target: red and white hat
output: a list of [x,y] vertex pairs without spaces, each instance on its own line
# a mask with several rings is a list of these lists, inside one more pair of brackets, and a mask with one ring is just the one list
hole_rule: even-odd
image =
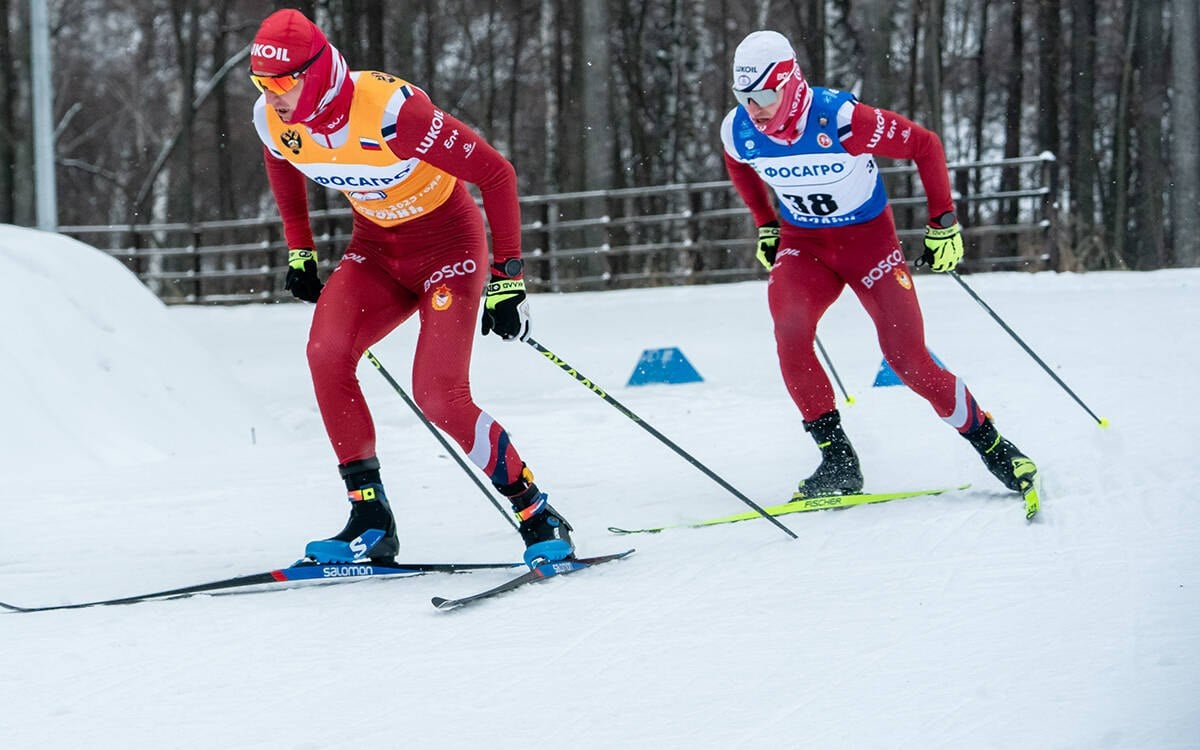
[[264,20],[253,40],[251,51],[251,68],[254,73],[273,76],[286,75],[297,71],[313,60],[329,43],[320,29],[299,11],[292,9],[285,9],[273,13]]
[[799,68],[793,48],[783,35],[774,31],[763,30],[753,32],[744,38],[735,51],[733,59],[733,88],[738,91],[773,90],[783,85]]

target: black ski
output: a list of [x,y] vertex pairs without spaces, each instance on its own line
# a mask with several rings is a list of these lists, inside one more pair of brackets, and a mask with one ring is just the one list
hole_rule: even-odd
[[621,559],[633,553],[635,549],[630,549],[623,552],[588,558],[571,559],[541,564],[521,575],[497,586],[475,594],[455,599],[448,599],[440,597],[432,597],[432,603],[438,610],[450,610],[506,592],[510,591],[528,584],[538,582],[552,577],[573,573],[608,562]]
[[283,584],[311,583],[316,584],[343,582],[370,577],[413,576],[433,572],[453,573],[485,569],[505,569],[524,566],[522,562],[502,563],[380,563],[368,561],[349,563],[324,564],[301,560],[293,565],[282,569],[234,577],[151,593],[70,604],[26,607],[0,602],[0,608],[13,612],[37,612],[139,603],[149,601],[186,598],[202,594],[228,594],[254,586],[271,585],[270,590],[283,590],[295,587]]

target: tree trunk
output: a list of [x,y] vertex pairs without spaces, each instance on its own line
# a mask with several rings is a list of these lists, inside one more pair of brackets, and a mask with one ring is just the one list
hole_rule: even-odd
[[[1023,0],[1009,0],[1010,20],[1010,41],[1011,47],[1007,74],[1004,158],[1009,159],[1021,155],[1021,123],[1024,118],[1023,107],[1023,67],[1024,61]],[[1014,167],[1004,169],[1000,189],[1006,192],[1019,190],[1020,170]],[[1005,201],[1000,217],[1000,224],[1013,224],[1017,222],[1019,206],[1017,199]],[[1008,237],[998,244],[998,250],[1003,254],[1016,255],[1018,250],[1016,238]]]
[[856,7],[857,22],[855,27],[860,47],[863,51],[861,65],[862,83],[862,99],[884,108],[892,108],[897,98],[892,88],[892,75],[890,65],[893,28],[892,12],[895,4],[888,0],[862,0]]
[[1196,43],[1200,29],[1200,8],[1194,0],[1174,0],[1172,4],[1172,27],[1171,59],[1172,63],[1171,132],[1171,208],[1174,260],[1178,266],[1200,266],[1200,107],[1197,102],[1200,90],[1200,58]]
[[542,0],[540,11],[539,40],[541,51],[541,66],[544,76],[541,82],[546,97],[544,123],[542,134],[544,145],[543,180],[544,190],[549,193],[560,191],[558,177],[559,144],[558,139],[560,118],[560,100],[559,93],[562,88],[557,76],[562,67],[556,63],[560,60],[557,23],[556,3],[552,0]]
[[1164,0],[1139,0],[1138,43],[1138,84],[1137,134],[1139,169],[1138,188],[1135,193],[1136,227],[1136,242],[1130,262],[1131,267],[1144,270],[1164,267],[1167,263],[1164,223],[1165,213],[1165,180],[1162,166],[1165,162],[1163,119],[1167,109],[1165,46],[1163,22]]
[[1060,89],[1059,79],[1061,66],[1060,46],[1062,42],[1062,26],[1059,0],[1039,0],[1037,12],[1038,42],[1038,95],[1037,142],[1039,150],[1060,155],[1059,103]]
[[[987,60],[987,33],[990,5],[989,0],[982,0],[980,11],[980,22],[976,30],[978,34],[978,46],[974,61],[975,77],[975,107],[972,119],[972,141],[974,145],[974,161],[980,161],[984,157],[984,125],[987,109],[987,94],[989,86],[989,80]],[[959,189],[962,194],[972,193],[977,194],[982,191],[982,184],[979,170],[975,170],[973,181],[969,188],[965,184],[970,173],[966,171],[959,172],[962,184]],[[980,223],[981,218],[979,204],[971,203],[968,220],[971,225]]]
[[926,113],[923,124],[929,129],[941,134],[944,122],[943,105],[942,68],[942,57],[944,18],[944,0],[925,0],[924,40],[921,67],[924,98],[924,109]]
[[199,29],[198,12],[195,0],[172,0],[170,9],[180,82],[180,98],[178,115],[181,126],[181,136],[176,152],[175,166],[167,183],[169,187],[167,202],[170,219],[190,223],[195,220],[194,186],[195,182],[194,145],[194,127],[195,113],[191,107],[196,93],[196,82]]
[[[611,72],[608,32],[608,0],[583,0],[580,4],[580,23],[582,42],[575,66],[580,78],[579,122],[582,139],[582,163],[578,174],[573,176],[577,190],[603,190],[612,188],[614,172],[612,158],[614,133],[611,113],[608,82]],[[588,276],[600,275],[609,270],[608,259],[603,253],[597,253],[580,269]],[[590,227],[583,235],[587,247],[600,247],[609,243],[606,227]],[[583,207],[585,216],[596,217],[612,214],[604,197],[586,200]]]
[[827,58],[825,48],[827,38],[826,9],[824,0],[807,0],[803,2],[797,2],[793,4],[797,21],[797,26],[800,30],[793,43],[799,45],[803,52],[797,50],[798,54],[803,54],[804,72],[809,81],[817,85],[827,85]]
[[[217,183],[216,192],[216,218],[235,218],[239,216],[238,203],[235,199],[233,188],[235,184],[233,159],[230,147],[230,136],[236,133],[239,138],[244,132],[244,113],[233,122],[230,116],[228,89],[223,81],[214,93],[215,121],[216,127],[212,130],[215,142]],[[211,61],[211,70],[218,71],[228,58],[229,20],[229,0],[218,0],[214,6],[216,29],[213,38]]]
[[1086,258],[1099,250],[1097,234],[1094,192],[1097,177],[1096,152],[1094,144],[1096,121],[1095,107],[1096,45],[1096,8],[1093,0],[1071,0],[1071,66],[1072,84],[1069,88],[1068,137],[1069,211],[1072,247]]
[[16,63],[13,53],[12,35],[9,23],[9,0],[0,0],[0,223],[13,223],[15,219],[15,203],[16,121],[15,117],[16,91]]
[[366,23],[364,38],[364,59],[355,66],[360,69],[366,68],[387,71],[387,50],[384,33],[386,26],[386,18],[387,10],[392,5],[381,0],[363,0],[363,17]]
[[1111,196],[1105,199],[1105,215],[1111,217],[1110,234],[1110,245],[1114,257],[1122,259],[1126,266],[1128,238],[1131,234],[1129,220],[1131,173],[1130,160],[1131,152],[1129,118],[1133,105],[1131,99],[1135,66],[1135,43],[1140,15],[1138,11],[1139,0],[1130,0],[1124,20],[1125,45],[1121,58],[1121,75],[1116,104],[1116,115],[1113,144],[1113,171]]

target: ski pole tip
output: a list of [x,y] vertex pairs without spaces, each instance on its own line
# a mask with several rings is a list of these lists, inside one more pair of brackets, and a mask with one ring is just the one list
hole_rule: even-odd
[[1102,429],[1107,429],[1111,424],[1107,418],[1100,418],[1098,421],[1098,426]]

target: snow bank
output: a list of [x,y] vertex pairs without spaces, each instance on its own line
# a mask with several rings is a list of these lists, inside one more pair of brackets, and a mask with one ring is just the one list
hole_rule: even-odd
[[21,471],[37,465],[133,465],[191,451],[206,451],[250,442],[256,412],[230,386],[229,378],[199,343],[168,316],[166,307],[115,259],[92,247],[60,235],[0,225],[0,363],[0,471]]

